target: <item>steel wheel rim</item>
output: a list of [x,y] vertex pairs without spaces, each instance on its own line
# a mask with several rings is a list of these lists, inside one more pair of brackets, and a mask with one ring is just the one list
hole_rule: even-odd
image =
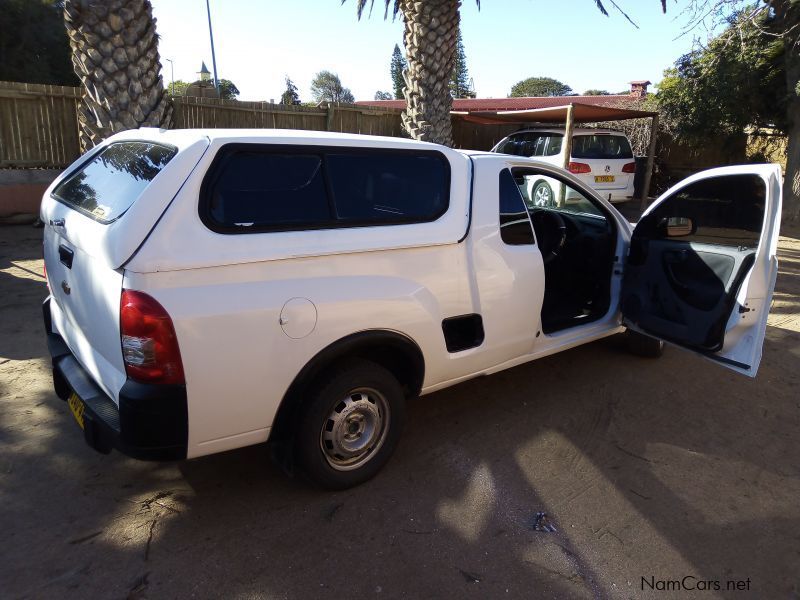
[[385,441],[388,431],[390,416],[387,399],[380,392],[371,388],[359,388],[352,391],[333,407],[323,423],[320,433],[320,447],[327,462],[334,470],[349,471],[361,467],[375,455]]
[[545,207],[549,205],[551,201],[551,194],[549,188],[545,185],[539,185],[534,191],[534,201],[537,206]]

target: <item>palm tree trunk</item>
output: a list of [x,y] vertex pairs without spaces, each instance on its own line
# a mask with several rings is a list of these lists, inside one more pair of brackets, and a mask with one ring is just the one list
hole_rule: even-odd
[[452,125],[450,112],[452,104],[449,85],[458,33],[460,0],[401,0],[400,5],[405,27],[404,38],[408,66],[404,74],[406,86],[404,93],[407,105],[402,115],[403,126],[412,138],[452,146]]
[[65,25],[69,35],[74,69],[82,84],[82,101],[79,107],[80,138],[83,150],[87,150],[115,132],[144,126],[167,127],[171,121],[172,109],[164,90],[157,44],[158,40],[150,0],[65,0]]

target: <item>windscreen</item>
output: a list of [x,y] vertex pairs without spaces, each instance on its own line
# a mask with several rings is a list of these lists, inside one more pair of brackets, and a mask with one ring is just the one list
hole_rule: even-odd
[[150,142],[132,141],[111,144],[56,187],[52,194],[54,198],[88,215],[100,223],[110,223],[126,212],[152,180],[177,153],[177,149]]
[[596,134],[598,135],[575,135],[573,139],[572,158],[581,159],[633,159],[633,154],[630,145],[626,137],[622,135]]

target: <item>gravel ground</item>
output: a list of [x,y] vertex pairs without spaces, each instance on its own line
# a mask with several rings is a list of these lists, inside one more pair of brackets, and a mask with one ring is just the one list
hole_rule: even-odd
[[283,475],[270,462],[263,446],[180,463],[143,463],[113,453],[105,457],[87,448],[65,405],[52,391],[39,305],[47,293],[42,274],[40,229],[0,226],[0,595],[4,598],[400,598],[623,598],[692,596],[674,591],[678,581],[702,590],[691,593],[701,598],[800,598],[800,232],[781,239],[781,270],[759,377],[752,381],[671,347],[659,361],[630,357],[617,336],[413,401],[406,431],[392,462],[374,481],[346,492],[326,493]]

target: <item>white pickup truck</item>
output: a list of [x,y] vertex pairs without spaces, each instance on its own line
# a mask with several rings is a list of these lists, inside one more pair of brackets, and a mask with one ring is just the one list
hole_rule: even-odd
[[[187,459],[271,440],[282,462],[296,464],[315,482],[334,489],[355,485],[373,476],[388,459],[400,436],[406,400],[626,330],[635,330],[633,342],[643,352],[658,355],[662,339],[746,375],[756,375],[777,268],[776,250],[781,202],[781,172],[775,164],[728,167],[700,173],[675,186],[649,208],[634,230],[613,206],[566,171],[528,158],[456,150],[410,140],[302,131],[140,129],[115,135],[82,157],[53,183],[43,197],[44,253],[50,295],[43,306],[56,390],[69,406],[89,445],[103,453],[115,449],[141,459]],[[571,192],[553,207],[539,207],[527,197],[530,179],[545,176],[559,181]]]

